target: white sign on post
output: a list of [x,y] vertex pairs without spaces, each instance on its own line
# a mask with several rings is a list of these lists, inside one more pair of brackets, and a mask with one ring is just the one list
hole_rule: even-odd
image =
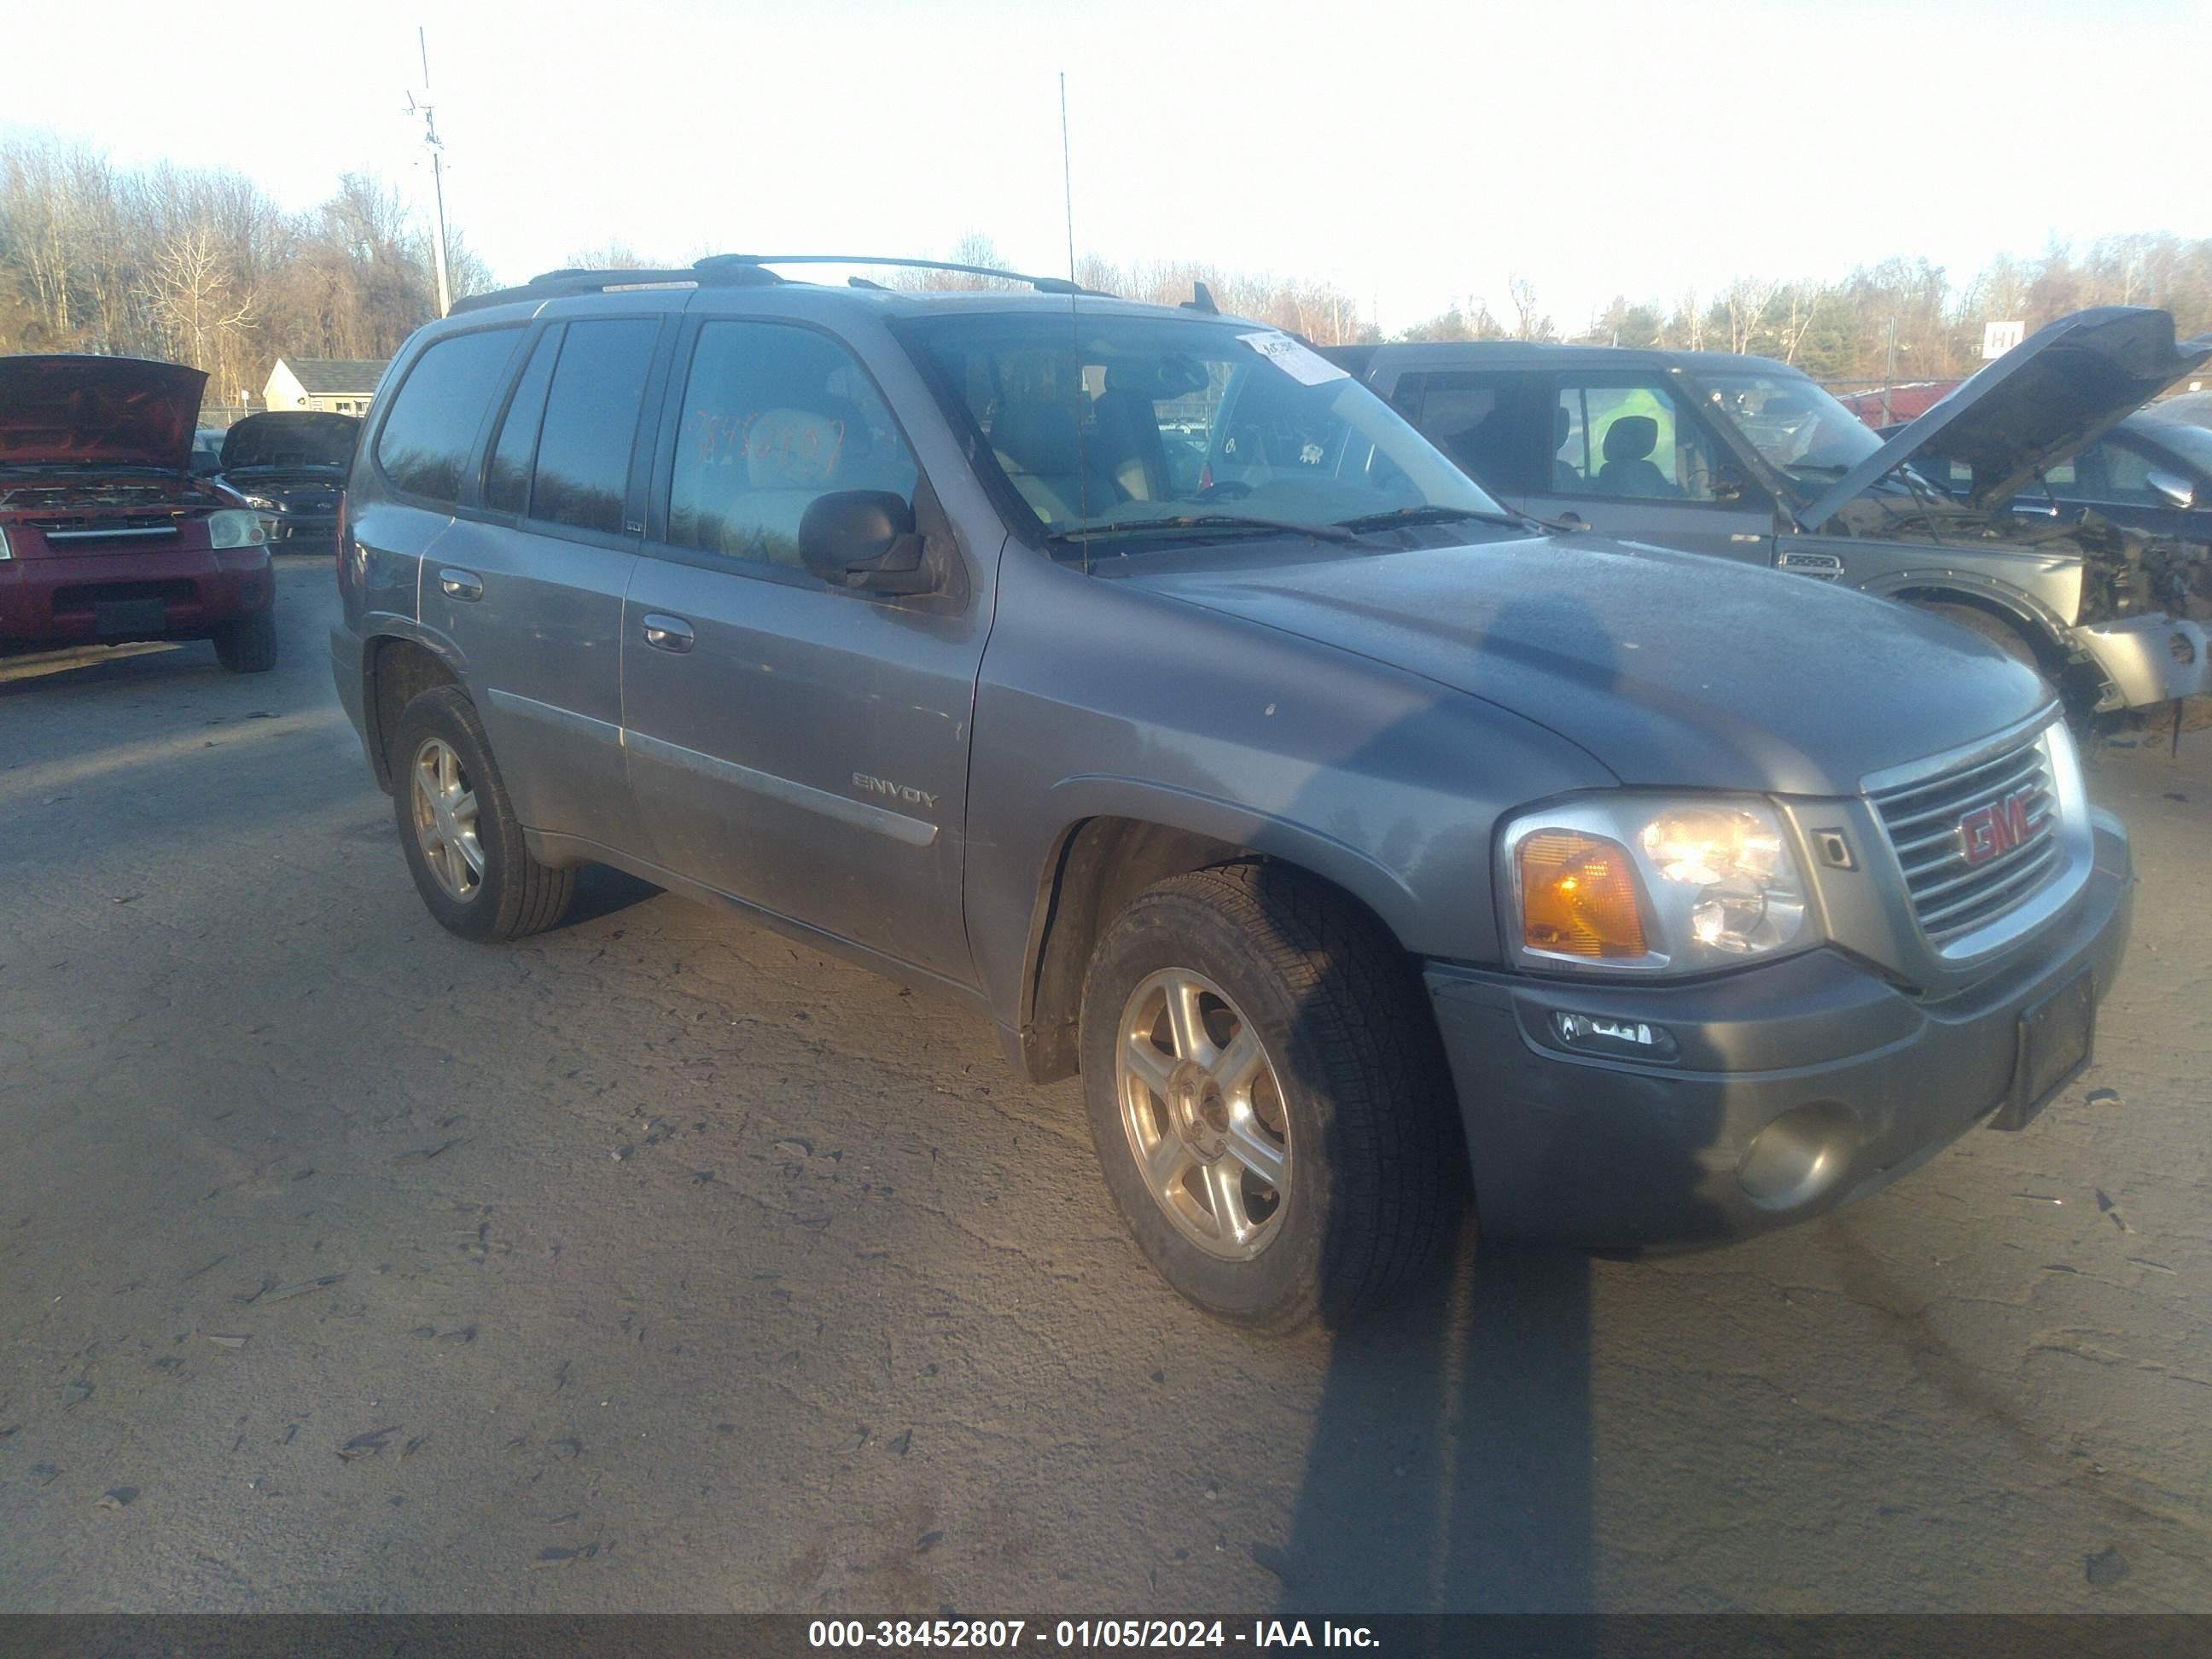
[[2025,323],[2021,320],[1986,322],[1981,356],[1985,360],[1993,360],[2002,356],[2021,343],[2025,336]]

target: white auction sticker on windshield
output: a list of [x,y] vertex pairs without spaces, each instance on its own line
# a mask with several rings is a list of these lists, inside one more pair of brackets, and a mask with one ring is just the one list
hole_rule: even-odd
[[1348,377],[1347,371],[1331,362],[1291,337],[1275,330],[1237,336],[1240,341],[1304,384],[1315,385]]

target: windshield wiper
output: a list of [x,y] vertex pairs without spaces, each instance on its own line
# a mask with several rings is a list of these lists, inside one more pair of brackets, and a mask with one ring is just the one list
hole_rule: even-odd
[[1539,522],[1526,516],[1510,513],[1433,504],[1421,504],[1374,513],[1337,522],[1337,527],[1355,532],[1369,532],[1407,525],[1470,520],[1523,530]]
[[1048,538],[1055,544],[1079,545],[1097,539],[1148,533],[1162,530],[1178,531],[1189,530],[1246,532],[1298,535],[1335,543],[1356,544],[1359,537],[1342,526],[1328,524],[1312,524],[1226,514],[1204,514],[1126,520],[1089,526],[1082,530],[1055,532]]

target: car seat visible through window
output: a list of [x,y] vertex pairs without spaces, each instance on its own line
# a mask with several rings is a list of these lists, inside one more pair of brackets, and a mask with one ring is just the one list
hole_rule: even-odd
[[1677,493],[1650,458],[1657,444],[1658,422],[1649,416],[1620,416],[1607,427],[1601,445],[1605,461],[1599,472],[1599,488],[1604,494],[1638,497],[1668,496]]

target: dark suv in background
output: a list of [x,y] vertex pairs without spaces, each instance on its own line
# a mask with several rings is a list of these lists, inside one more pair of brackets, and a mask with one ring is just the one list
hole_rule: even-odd
[[[1893,434],[1878,434],[1800,370],[1771,360],[1727,354],[1500,342],[1430,343],[1334,349],[1324,354],[1361,377],[1505,503],[1547,521],[1783,570],[1908,602],[1978,632],[2054,680],[2080,713],[2145,707],[2212,690],[2212,656],[2204,629],[2189,617],[2198,554],[2183,543],[2091,512],[2056,518],[2014,511],[2015,497],[2212,354],[2212,338],[2177,345],[2169,313],[2118,306],[2083,312],[2049,325]],[[1956,495],[1948,488],[1954,462],[1963,474]]]
[[340,495],[362,422],[358,416],[330,411],[275,410],[246,416],[225,433],[215,471],[215,477],[262,515],[268,539],[279,552],[328,553],[335,551]]
[[465,303],[394,357],[353,466],[332,666],[426,906],[465,938],[507,939],[558,922],[580,864],[599,860],[964,1000],[996,1024],[1010,1059],[1035,1082],[1078,1075],[1106,1182],[1140,1246],[1177,1290],[1216,1315],[1273,1328],[1357,1311],[1435,1257],[1468,1194],[1485,1233],[1624,1248],[1721,1240],[1813,1216],[1897,1176],[1976,1122],[2022,1123],[2082,1066],[2126,938],[2132,881],[2124,832],[2087,803],[2072,739],[2036,675],[1960,630],[1852,592],[1678,553],[1550,533],[1498,504],[1346,372],[1264,324],[1118,301],[1036,277],[1030,291],[921,295],[782,281],[770,260],[726,257],[673,271],[564,272]]

